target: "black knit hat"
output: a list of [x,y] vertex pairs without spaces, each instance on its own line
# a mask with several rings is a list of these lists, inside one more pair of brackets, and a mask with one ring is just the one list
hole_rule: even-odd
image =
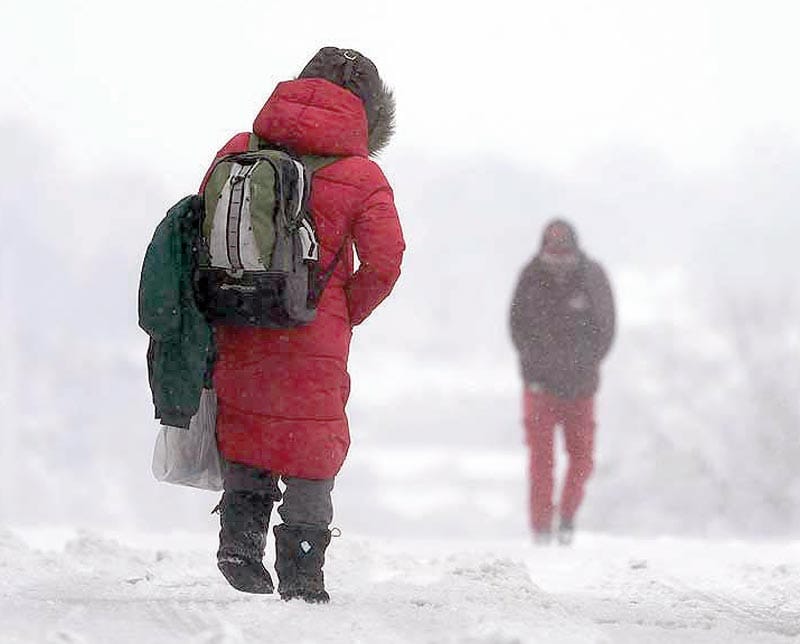
[[368,147],[371,155],[379,152],[388,142],[394,130],[394,119],[395,105],[392,92],[383,82],[374,63],[368,58],[356,50],[333,47],[323,47],[306,65],[298,78],[322,78],[347,89],[360,98],[365,109],[368,126]]

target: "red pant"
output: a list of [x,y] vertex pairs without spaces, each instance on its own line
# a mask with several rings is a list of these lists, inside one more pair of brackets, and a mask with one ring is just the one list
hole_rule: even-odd
[[530,448],[530,518],[532,531],[551,531],[554,510],[553,499],[554,477],[554,434],[556,425],[563,426],[566,450],[568,454],[568,465],[558,512],[562,518],[571,519],[578,509],[583,497],[585,484],[593,468],[593,450],[595,426],[593,397],[570,400],[561,399],[549,393],[526,388],[523,399],[526,440]]

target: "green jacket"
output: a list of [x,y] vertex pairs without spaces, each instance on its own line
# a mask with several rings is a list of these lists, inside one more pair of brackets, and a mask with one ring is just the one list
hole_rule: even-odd
[[196,266],[196,252],[201,208],[198,196],[187,196],[172,207],[158,226],[144,257],[139,290],[139,326],[151,337],[147,357],[149,377],[156,417],[165,425],[188,427],[190,419],[197,410],[202,389],[214,355],[212,329],[198,308],[194,297],[193,276]]

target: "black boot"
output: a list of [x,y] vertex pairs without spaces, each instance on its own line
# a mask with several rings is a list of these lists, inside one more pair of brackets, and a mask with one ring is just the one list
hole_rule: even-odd
[[331,530],[302,526],[290,526],[281,523],[273,528],[276,539],[276,560],[275,567],[278,577],[278,592],[283,600],[300,598],[310,603],[326,603],[331,599],[324,586],[324,577],[322,569],[325,561],[325,551],[331,540]]
[[574,536],[574,522],[572,518],[562,518],[558,530],[558,543],[563,546],[568,546],[572,544]]
[[271,594],[274,590],[272,579],[262,564],[273,501],[263,493],[246,491],[225,491],[218,506],[220,517],[219,549],[217,553],[218,567],[232,587],[243,592],[262,594]]

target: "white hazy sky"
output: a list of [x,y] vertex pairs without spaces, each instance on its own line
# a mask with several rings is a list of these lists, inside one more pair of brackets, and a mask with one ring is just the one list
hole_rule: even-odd
[[772,0],[607,0],[454,2],[357,0],[288,2],[231,0],[224,2],[149,0],[121,3],[104,0],[28,1],[0,0],[0,119],[12,119],[35,129],[76,165],[112,162],[161,166],[168,179],[183,182],[202,173],[211,153],[232,133],[246,128],[276,82],[294,75],[321,44],[357,47],[373,59],[398,96],[398,131],[394,149],[428,149],[447,154],[486,152],[563,170],[604,146],[621,144],[649,147],[687,169],[720,164],[752,137],[765,134],[800,140],[800,83],[796,82],[800,48],[800,2]]

